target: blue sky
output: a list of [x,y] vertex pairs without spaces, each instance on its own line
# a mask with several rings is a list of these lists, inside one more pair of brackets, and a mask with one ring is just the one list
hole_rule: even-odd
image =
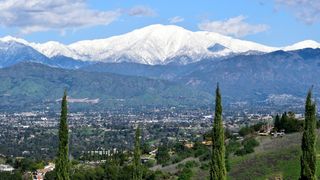
[[272,46],[282,46],[291,44],[306,39],[312,39],[320,42],[320,0],[200,0],[196,1],[176,0],[124,0],[115,1],[107,0],[45,0],[0,0],[0,36],[4,36],[8,35],[20,37],[32,42],[43,42],[51,40],[58,41],[66,44],[81,40],[89,39],[104,38],[125,33],[152,24],[175,24],[193,31],[204,30],[216,32],[242,39],[249,40]]

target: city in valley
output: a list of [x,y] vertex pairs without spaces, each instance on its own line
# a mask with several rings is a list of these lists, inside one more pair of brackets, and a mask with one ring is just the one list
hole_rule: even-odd
[[320,80],[320,0],[272,0],[266,1],[230,0],[172,1],[164,0],[140,1],[57,0],[0,0],[0,180],[207,180],[315,180],[320,178]]

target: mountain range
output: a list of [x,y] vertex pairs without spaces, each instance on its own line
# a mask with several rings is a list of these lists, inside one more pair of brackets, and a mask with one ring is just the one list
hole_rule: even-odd
[[265,101],[270,97],[276,97],[273,95],[292,95],[295,97],[304,97],[307,90],[313,85],[317,95],[320,91],[320,83],[316,77],[320,72],[320,49],[314,49],[309,48],[288,52],[281,50],[264,54],[244,55],[240,55],[218,60],[203,60],[198,62],[185,65],[175,65],[171,64],[165,65],[147,65],[132,63],[101,63],[89,65],[80,69],[93,72],[104,72],[115,73],[124,75],[146,77],[156,79],[163,79],[184,84],[186,86],[195,88],[210,93],[214,92],[215,85],[218,81],[226,96],[231,102],[242,101],[254,102]]
[[[50,67],[42,64],[31,62],[23,62],[6,68],[0,69],[0,111],[25,110],[36,110],[50,108],[56,109],[60,106],[57,105],[65,88],[68,90],[69,102],[73,104],[71,109],[96,110],[115,109],[133,107],[172,107],[193,107],[206,105],[212,97],[210,94],[184,86],[182,84],[165,80],[156,79],[152,79],[144,77],[128,76],[103,72],[91,72],[80,70],[72,70]],[[202,99],[205,101],[198,101]]]
[[211,32],[192,32],[177,26],[152,25],[123,35],[98,40],[82,41],[67,45],[56,42],[38,43],[31,43],[24,40],[7,36],[0,39],[0,91],[1,110],[13,110],[55,108],[64,89],[68,90],[73,108],[80,110],[98,110],[136,107],[170,107],[189,108],[212,107],[213,94],[217,81],[220,84],[224,99],[225,106],[248,108],[268,107],[272,109],[282,106],[293,108],[300,108],[307,90],[313,85],[315,97],[320,93],[320,82],[316,79],[320,72],[320,47],[319,43],[309,40],[285,47],[270,47],[255,43],[236,39]]
[[[286,47],[272,47],[252,42],[237,39],[212,32],[201,31],[195,32],[190,31],[178,26],[172,25],[165,25],[155,24],[122,35],[110,37],[105,39],[89,40],[81,41],[66,45],[57,42],[51,41],[44,43],[38,43],[28,42],[25,40],[8,36],[0,38],[0,53],[2,59],[6,59],[6,62],[0,61],[0,65],[5,66],[12,64],[13,61],[7,62],[11,57],[12,53],[19,56],[21,52],[23,58],[27,60],[33,60],[43,62],[51,62],[50,66],[55,64],[49,60],[61,59],[65,58],[69,60],[91,62],[104,62],[109,63],[128,62],[152,65],[176,63],[177,64],[187,64],[192,63],[206,59],[211,59],[222,58],[242,54],[259,54],[271,52],[279,50],[289,51],[307,48],[320,48],[320,43],[310,40],[303,41]],[[73,67],[77,68],[81,65],[78,64]]]

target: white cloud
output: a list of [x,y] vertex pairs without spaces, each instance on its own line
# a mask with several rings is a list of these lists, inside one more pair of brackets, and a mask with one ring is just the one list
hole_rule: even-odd
[[292,11],[298,19],[302,21],[307,24],[312,24],[320,21],[320,0],[275,0],[276,5],[277,4],[276,8],[279,9],[283,7],[285,7]]
[[168,20],[171,24],[175,24],[181,22],[185,21],[183,20],[185,19],[179,16],[174,16],[176,17],[169,18]]
[[156,14],[156,12],[152,9],[150,7],[142,6],[136,6],[130,9],[126,10],[125,10],[128,15],[131,16],[155,16]]
[[122,10],[120,9],[112,11],[105,11],[93,9],[87,6],[86,0],[0,0],[0,26],[5,27],[11,27],[18,28],[20,32],[26,34],[34,32],[42,31],[55,30],[60,32],[64,32],[69,29],[73,30],[81,28],[102,25],[107,25],[116,20],[123,14],[127,14],[131,16],[147,16],[154,15],[154,11],[150,8],[142,6],[137,6],[127,10]]
[[262,24],[253,25],[248,23],[244,21],[246,17],[241,15],[239,16],[228,19],[224,21],[206,21],[199,24],[198,27],[201,30],[216,32],[221,34],[234,36],[237,37],[242,37],[247,35],[254,34],[268,30],[269,26]]

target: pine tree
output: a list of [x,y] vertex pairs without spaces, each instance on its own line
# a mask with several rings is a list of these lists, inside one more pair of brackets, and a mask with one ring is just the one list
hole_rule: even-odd
[[65,91],[62,99],[61,108],[61,112],[59,130],[59,144],[57,157],[56,166],[56,178],[59,180],[68,180],[70,179],[69,174],[69,156],[68,137],[68,133],[67,114],[67,92]]
[[133,180],[140,180],[142,179],[141,164],[141,154],[140,143],[141,145],[140,138],[141,134],[139,125],[136,130],[135,135],[134,151],[133,168]]
[[274,126],[278,131],[282,128],[280,127],[281,125],[280,118],[278,114],[277,114],[275,118],[274,125]]
[[117,156],[109,156],[106,158],[105,169],[105,177],[104,179],[110,180],[114,180],[119,179],[120,173],[119,175],[120,168],[119,163],[116,157]]
[[279,128],[281,128],[278,130],[283,130],[281,129],[287,130],[288,120],[287,112],[284,112],[281,117],[280,122]]
[[316,131],[315,133],[316,125],[316,106],[314,102],[312,102],[312,92],[313,91],[309,90],[306,101],[305,108],[305,117],[304,132],[303,132],[301,148],[302,149],[301,162],[301,167],[300,180],[316,180],[316,151],[315,147],[316,143]]
[[219,87],[219,85],[217,85],[216,93],[215,112],[213,127],[212,140],[212,154],[210,166],[210,179],[213,180],[225,180],[226,178],[225,156],[224,131],[222,119],[222,112],[221,97]]

